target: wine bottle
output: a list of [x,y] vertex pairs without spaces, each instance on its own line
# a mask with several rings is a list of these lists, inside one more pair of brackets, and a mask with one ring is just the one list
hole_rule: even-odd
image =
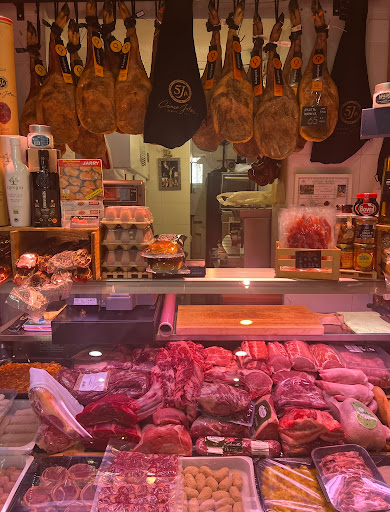
[[51,172],[49,168],[49,154],[48,150],[38,150],[39,166],[39,171],[31,172],[31,179],[32,199],[31,203],[32,217],[32,225],[35,227],[54,227],[61,226],[60,199],[59,176],[57,172]]

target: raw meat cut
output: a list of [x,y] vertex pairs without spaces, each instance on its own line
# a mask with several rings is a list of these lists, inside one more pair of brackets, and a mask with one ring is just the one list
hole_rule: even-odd
[[330,382],[348,384],[366,384],[368,381],[367,377],[363,371],[358,369],[336,368],[331,368],[319,371],[319,374],[322,380]]
[[297,377],[293,377],[282,381],[277,384],[273,393],[273,398],[276,410],[280,416],[287,407],[296,407],[316,409],[327,409],[327,404],[323,398],[322,393],[314,383],[308,380]]
[[81,489],[86,485],[93,479],[95,478],[96,472],[95,467],[89,464],[83,463],[78,463],[80,464],[75,464],[69,468],[68,472],[68,476],[70,480],[74,483]]
[[[49,70],[48,75],[38,94],[36,105],[37,111],[37,123],[50,126],[55,144],[65,144],[74,141],[78,135],[78,124],[75,103],[75,88],[66,55],[66,51],[60,36],[69,18],[70,11],[68,5],[64,4],[57,17],[51,29],[49,48]],[[63,72],[61,65],[68,67],[67,72]]]
[[116,20],[114,14],[113,4],[112,0],[104,0],[103,23],[101,29],[102,37],[104,44],[104,48],[109,67],[109,68],[113,74],[115,81],[119,73],[119,69],[122,59],[122,44],[111,34],[115,30]]
[[279,371],[287,371],[291,370],[291,363],[287,353],[284,347],[281,343],[277,342],[268,343],[268,358],[267,363],[269,370],[270,368],[271,373],[275,373]]
[[379,352],[381,348],[352,346],[350,350],[344,346],[337,349],[339,353],[350,369],[359,369],[364,372],[368,379],[369,383],[384,388],[390,387],[390,372],[387,368],[383,359],[387,354],[384,352]]
[[253,432],[254,430],[253,438],[259,440],[278,440],[279,438],[278,430],[279,422],[275,410],[271,395],[266,395],[255,402],[255,412],[253,424]]
[[239,456],[243,455],[257,457],[279,457],[281,454],[281,447],[279,442],[273,440],[265,441],[258,441],[246,438],[228,437],[204,437],[197,439],[195,449],[197,454],[202,455],[208,455]]
[[[113,133],[116,129],[115,102],[115,79],[109,67],[108,61],[105,55],[99,33],[100,29],[97,19],[97,7],[96,0],[88,0],[86,7],[86,15],[89,21],[88,25],[87,44],[87,56],[85,68],[81,76],[76,89],[76,107],[78,117],[82,126],[91,133],[104,134]],[[103,11],[103,21],[111,14],[107,11],[107,4],[104,4]]]
[[[253,20],[253,41],[254,45],[251,54],[251,58],[248,76],[253,89],[253,116],[256,117],[261,100],[263,92],[262,61],[262,53],[264,41],[262,36],[263,32],[263,26],[261,18],[258,11],[258,2],[255,6]],[[246,142],[233,144],[233,150],[240,156],[255,159],[259,156],[261,152],[257,144],[255,136],[252,135],[251,139]]]
[[212,366],[217,366],[226,367],[230,365],[233,361],[233,353],[229,350],[216,346],[205,348],[206,364]]
[[92,427],[86,427],[86,430],[91,434],[93,438],[99,440],[103,440],[107,443],[111,439],[120,439],[130,443],[134,444],[134,448],[141,440],[141,428],[137,425],[128,427],[115,422],[110,423],[101,423],[97,424]]
[[294,377],[300,378],[313,382],[316,380],[316,374],[310,374],[306,372],[300,372],[292,370],[288,371],[279,371],[272,375],[272,379],[274,384],[276,384],[287,379]]
[[68,476],[68,471],[64,466],[51,466],[45,469],[41,475],[40,484],[47,489],[49,488],[51,489],[59,483],[64,483]]
[[285,16],[281,14],[278,19],[272,30],[270,38],[270,42],[265,49],[268,53],[267,74],[266,86],[256,115],[254,121],[254,125],[255,137],[261,154],[273,159],[280,160],[284,159],[294,152],[297,140],[299,127],[299,108],[297,99],[291,87],[283,81],[282,66],[279,55],[276,52],[276,43],[280,37]]
[[58,507],[66,507],[76,501],[79,495],[80,491],[79,487],[75,484],[71,482],[64,482],[66,483],[61,483],[55,486],[51,492],[51,496],[54,502],[56,502]]
[[173,424],[180,424],[184,426],[188,429],[189,425],[188,419],[183,411],[173,408],[159,408],[153,415],[153,423],[158,426],[160,425]]
[[326,444],[340,444],[344,439],[344,432],[342,426],[327,412],[313,409],[297,408],[290,408],[286,413],[279,421],[279,432],[282,442],[283,451],[285,455],[310,455],[311,449],[317,445]]
[[234,14],[227,19],[227,23],[229,28],[222,77],[215,89],[211,100],[210,105],[214,126],[217,133],[224,139],[233,143],[244,142],[249,141],[253,134],[253,92],[241,59],[241,46],[237,35],[237,31],[243,20],[244,14],[245,0],[238,0]]
[[33,124],[37,124],[36,104],[38,95],[46,75],[46,71],[43,67],[39,52],[40,48],[38,41],[38,35],[36,29],[32,23],[28,21],[27,24],[27,50],[29,54],[30,64],[30,90],[24,105],[20,119],[20,134],[26,137],[29,132],[29,125]]
[[367,405],[373,400],[374,396],[373,392],[369,390],[367,386],[363,384],[353,384],[355,385],[328,382],[321,380],[323,381],[316,381],[317,386],[324,391],[329,395],[334,397],[337,401],[343,401],[347,398],[352,398],[357,400]]
[[181,425],[173,425],[169,424],[162,426],[146,425],[142,431],[142,438],[140,444],[135,448],[135,452],[148,453],[175,454],[185,456],[192,456],[192,439],[187,429]]
[[[153,84],[145,117],[144,134],[144,142],[158,144],[171,149],[182,145],[194,136],[207,114],[206,101],[200,77],[193,37],[193,0],[169,0],[165,5],[163,18],[158,38],[158,49],[153,67]],[[160,129],[164,126],[170,129]]]
[[47,492],[44,488],[36,486],[32,486],[32,487],[28,489],[24,496],[23,501],[26,506],[41,506],[51,501],[50,495],[50,491]]
[[263,341],[243,341],[241,345],[240,351],[245,352],[245,356],[237,356],[242,366],[247,368],[251,368],[264,369],[260,366],[256,367],[257,366],[250,367],[249,364],[256,361],[263,362],[266,368],[266,362],[268,358],[268,349],[266,343]]
[[343,402],[339,403],[332,397],[325,395],[326,400],[333,416],[339,420],[345,432],[346,442],[355,443],[370,451],[381,451],[386,446],[386,440],[390,438],[389,434],[390,430],[381,423],[377,416],[368,409],[365,405],[358,401],[350,398],[345,399]]
[[292,368],[298,371],[302,371],[315,372],[317,369],[316,364],[314,358],[309,349],[308,345],[304,341],[296,340],[289,340],[284,345],[290,359],[292,366]]
[[200,127],[194,135],[192,139],[194,143],[200,150],[205,151],[212,152],[216,151],[223,138],[216,131],[213,122],[210,106],[210,101],[216,87],[222,76],[222,50],[220,40],[220,33],[221,27],[219,17],[215,5],[215,0],[209,0],[209,18],[206,26],[208,31],[212,31],[212,34],[207,61],[203,75],[201,79],[205,94],[207,109],[207,116],[202,122]]
[[205,382],[202,386],[198,398],[198,403],[203,410],[210,415],[226,417],[243,410],[247,408],[250,402],[251,398],[249,393],[245,391],[226,384],[217,384]]
[[371,470],[366,464],[362,456],[356,451],[340,451],[326,456],[321,460],[320,465],[322,472],[322,478],[325,482],[326,489],[331,492],[332,502],[339,512],[371,512],[389,509],[388,496],[389,496],[388,487],[379,482],[375,479]]
[[262,396],[270,392],[272,387],[272,381],[270,377],[261,370],[253,369],[255,370],[247,369],[234,369],[219,367],[215,367],[210,370],[206,371],[204,377],[206,382],[222,382],[236,386],[238,384],[243,385],[250,394],[252,399]]
[[131,398],[138,398],[144,395],[148,390],[150,386],[150,379],[149,374],[141,371],[123,370],[115,369],[102,372],[107,374],[98,376],[105,379],[104,390],[98,391],[91,390],[89,391],[83,391],[79,389],[79,383],[90,374],[75,371],[65,368],[58,373],[57,379],[82,405],[87,405],[108,395],[121,394]]
[[157,365],[155,371],[158,376],[161,383],[164,407],[173,407],[184,411],[191,422],[196,418],[196,408],[197,398],[204,379],[203,370],[205,366],[205,356],[203,346],[190,342],[169,342],[165,348],[160,349],[156,361]]
[[205,416],[199,416],[193,423],[190,430],[191,437],[195,439],[200,437],[215,436],[228,436],[244,438],[245,437],[250,437],[250,426],[243,425]]
[[[327,46],[328,28],[325,22],[324,12],[318,0],[312,0],[312,10],[315,27],[317,34],[314,47],[299,87],[299,100],[301,115],[300,135],[307,140],[319,142],[324,140],[332,134],[336,126],[338,117],[339,100],[337,88],[329,73],[327,66]],[[317,109],[314,119],[322,121],[315,124],[309,123],[310,115]],[[326,110],[326,114],[321,115],[320,110]]]
[[[103,157],[106,151],[106,147],[104,135],[94,134],[87,131],[84,127],[79,124],[79,133],[77,138],[75,141],[68,143],[69,148],[74,152],[84,158],[99,158]],[[80,46],[79,26],[75,20],[71,19],[68,25],[68,43],[67,48],[70,55],[70,63],[74,82],[76,86],[83,69],[83,63],[78,53]]]
[[314,357],[317,367],[320,370],[335,368],[345,368],[345,364],[334,349],[328,345],[324,344],[314,344],[309,347],[310,351]]
[[126,34],[125,45],[130,43],[130,51],[124,55],[123,59],[129,58],[126,67],[122,61],[120,72],[116,80],[115,91],[115,103],[117,127],[121,132],[134,135],[143,133],[145,116],[149,97],[152,88],[151,83],[146,73],[140,54],[138,39],[135,26],[135,12],[132,17],[124,2],[120,0],[119,8],[126,27]]
[[[298,98],[298,88],[302,78],[302,56],[301,45],[302,29],[299,5],[297,0],[290,0],[289,5],[289,11],[291,26],[291,33],[290,37],[291,43],[290,49],[286,58],[283,70],[283,79],[293,90]],[[295,151],[301,151],[304,147],[307,141],[298,133],[297,141]]]
[[114,395],[109,395],[87,405],[82,412],[75,417],[83,426],[89,426],[104,423],[117,422],[126,426],[131,426],[137,423],[137,417],[134,411],[134,400],[122,394],[118,394]]
[[96,493],[97,487],[98,486],[92,483],[89,483],[81,490],[80,497],[82,501],[87,501],[91,502],[94,500]]

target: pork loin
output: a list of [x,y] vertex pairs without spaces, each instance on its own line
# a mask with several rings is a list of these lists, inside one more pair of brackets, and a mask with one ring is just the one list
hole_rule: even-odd
[[248,80],[246,72],[242,64],[241,55],[241,46],[237,35],[237,31],[242,22],[244,16],[245,0],[240,0],[233,15],[228,18],[227,22],[229,26],[222,80],[218,83],[211,99],[210,106],[214,125],[216,132],[220,134],[222,138],[233,143],[244,142],[248,141],[252,138],[253,132],[253,94],[251,85]]
[[284,159],[294,152],[298,135],[299,121],[299,109],[297,99],[291,87],[283,81],[280,58],[276,51],[276,47],[275,43],[279,40],[281,33],[284,20],[283,12],[279,17],[271,32],[270,42],[264,50],[268,50],[267,77],[266,87],[257,113],[254,122],[254,127],[256,140],[261,153],[270,158],[278,160]]
[[[325,139],[331,135],[336,127],[338,116],[339,99],[337,88],[329,73],[327,66],[327,44],[328,30],[325,22],[324,13],[318,0],[312,0],[312,10],[315,27],[317,34],[313,50],[299,87],[299,100],[301,115],[301,123],[300,132],[301,136],[307,140],[319,142]],[[323,107],[323,113],[317,113],[317,123],[315,124],[306,122],[305,120],[312,107]]]
[[220,40],[220,31],[221,27],[218,13],[215,7],[215,0],[210,0],[209,5],[209,19],[206,25],[208,31],[212,30],[212,35],[205,69],[201,79],[205,94],[207,109],[207,116],[202,122],[200,127],[193,137],[193,141],[198,148],[203,151],[215,152],[223,139],[217,132],[214,125],[212,115],[210,108],[210,104],[211,98],[222,75],[222,50]]

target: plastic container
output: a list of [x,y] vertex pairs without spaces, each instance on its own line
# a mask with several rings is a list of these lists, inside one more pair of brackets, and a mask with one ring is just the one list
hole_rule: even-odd
[[375,86],[375,90],[373,96],[373,108],[375,108],[390,107],[390,81],[385,83],[378,84]]
[[104,217],[101,223],[111,228],[119,226],[125,229],[129,229],[133,226],[140,228],[146,228],[153,223],[153,218],[149,208],[142,206],[108,206],[105,208]]
[[125,272],[135,268],[138,271],[143,271],[147,268],[147,264],[141,255],[141,251],[136,248],[131,249],[127,250],[120,248],[115,249],[107,251],[104,257],[102,265],[104,268],[110,272],[113,272],[119,269]]
[[[15,398],[17,394],[17,391],[13,389],[0,389],[0,396],[2,395],[5,397],[0,400],[0,421],[5,417],[12,406]],[[5,405],[1,403],[4,399],[8,401]]]
[[[39,485],[42,475],[46,469],[55,466],[61,466],[68,470],[77,464],[87,464],[93,467],[95,474],[101,463],[103,457],[95,456],[60,456],[56,457],[45,457],[34,459],[26,471],[21,483],[14,494],[13,498],[10,502],[9,509],[14,511],[33,510],[25,505],[24,498],[28,490]],[[58,510],[62,510],[74,502],[64,505],[63,503],[59,504],[50,498],[50,490],[47,490],[49,501],[41,504],[47,507],[59,507]],[[84,501],[84,503],[89,509],[92,508],[93,499]],[[83,503],[83,501],[80,497],[84,489],[79,489],[79,496],[76,503]],[[67,470],[66,478],[66,482],[73,482],[71,476]],[[41,508],[37,506],[37,511]]]
[[6,512],[10,505],[16,492],[29,468],[34,460],[34,457],[25,455],[0,455],[0,465],[1,469],[6,469],[12,467],[16,467],[22,471],[9,494],[7,499],[2,507],[1,512]]
[[381,348],[381,347],[365,345],[335,345],[334,347],[345,363],[347,368],[357,368],[362,370],[368,378],[369,382],[377,386],[386,388],[390,386],[390,355]]
[[[35,431],[30,434],[30,440],[22,445],[16,446],[10,446],[2,441],[3,433],[4,429],[8,426],[12,427],[12,421],[17,411],[21,411],[27,409],[31,411],[33,415],[34,414],[31,408],[29,400],[14,400],[13,404],[11,408],[6,416],[0,424],[0,457],[5,454],[8,455],[10,454],[15,455],[25,455],[30,453],[33,449],[35,445],[35,440],[37,435],[38,425],[38,419],[36,422],[36,426]],[[6,420],[11,420],[9,422]],[[4,423],[7,422],[7,425]],[[20,422],[22,421],[20,418]]]
[[[311,456],[319,474],[319,483],[334,507],[341,512],[360,512],[362,504],[368,499],[373,502],[377,500],[382,500],[383,508],[378,505],[372,510],[388,510],[390,507],[390,489],[384,480],[378,469],[366,450],[360,446],[355,444],[347,444],[340,446],[332,446],[313,449]],[[323,462],[327,456],[334,456],[331,465],[331,469],[328,474],[324,471]],[[344,459],[343,453],[350,455],[355,454],[353,458]],[[362,467],[362,461],[368,470],[366,472]],[[338,463],[335,459],[339,453],[340,458]],[[341,471],[337,471],[337,465]],[[356,499],[355,504],[352,499]],[[354,486],[349,489],[350,485]]]
[[154,239],[153,231],[150,227],[142,228],[133,227],[129,229],[125,229],[121,227],[115,227],[117,228],[109,227],[105,233],[102,244],[110,250],[114,250],[119,247],[126,250],[133,248],[141,250],[149,246]]
[[261,510],[260,504],[256,488],[254,469],[252,458],[241,456],[228,456],[226,457],[192,457],[188,458],[184,457],[179,457],[179,465],[184,469],[189,466],[201,467],[202,466],[208,466],[212,471],[217,471],[225,467],[229,468],[230,472],[238,471],[241,475],[243,480],[243,487],[241,492],[242,496],[243,510],[246,512],[257,512]]

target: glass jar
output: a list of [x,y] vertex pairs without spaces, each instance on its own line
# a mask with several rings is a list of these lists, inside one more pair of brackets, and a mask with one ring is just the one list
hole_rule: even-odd
[[354,244],[354,266],[355,270],[359,271],[368,272],[372,271],[374,267],[375,253],[375,245],[371,244]]

